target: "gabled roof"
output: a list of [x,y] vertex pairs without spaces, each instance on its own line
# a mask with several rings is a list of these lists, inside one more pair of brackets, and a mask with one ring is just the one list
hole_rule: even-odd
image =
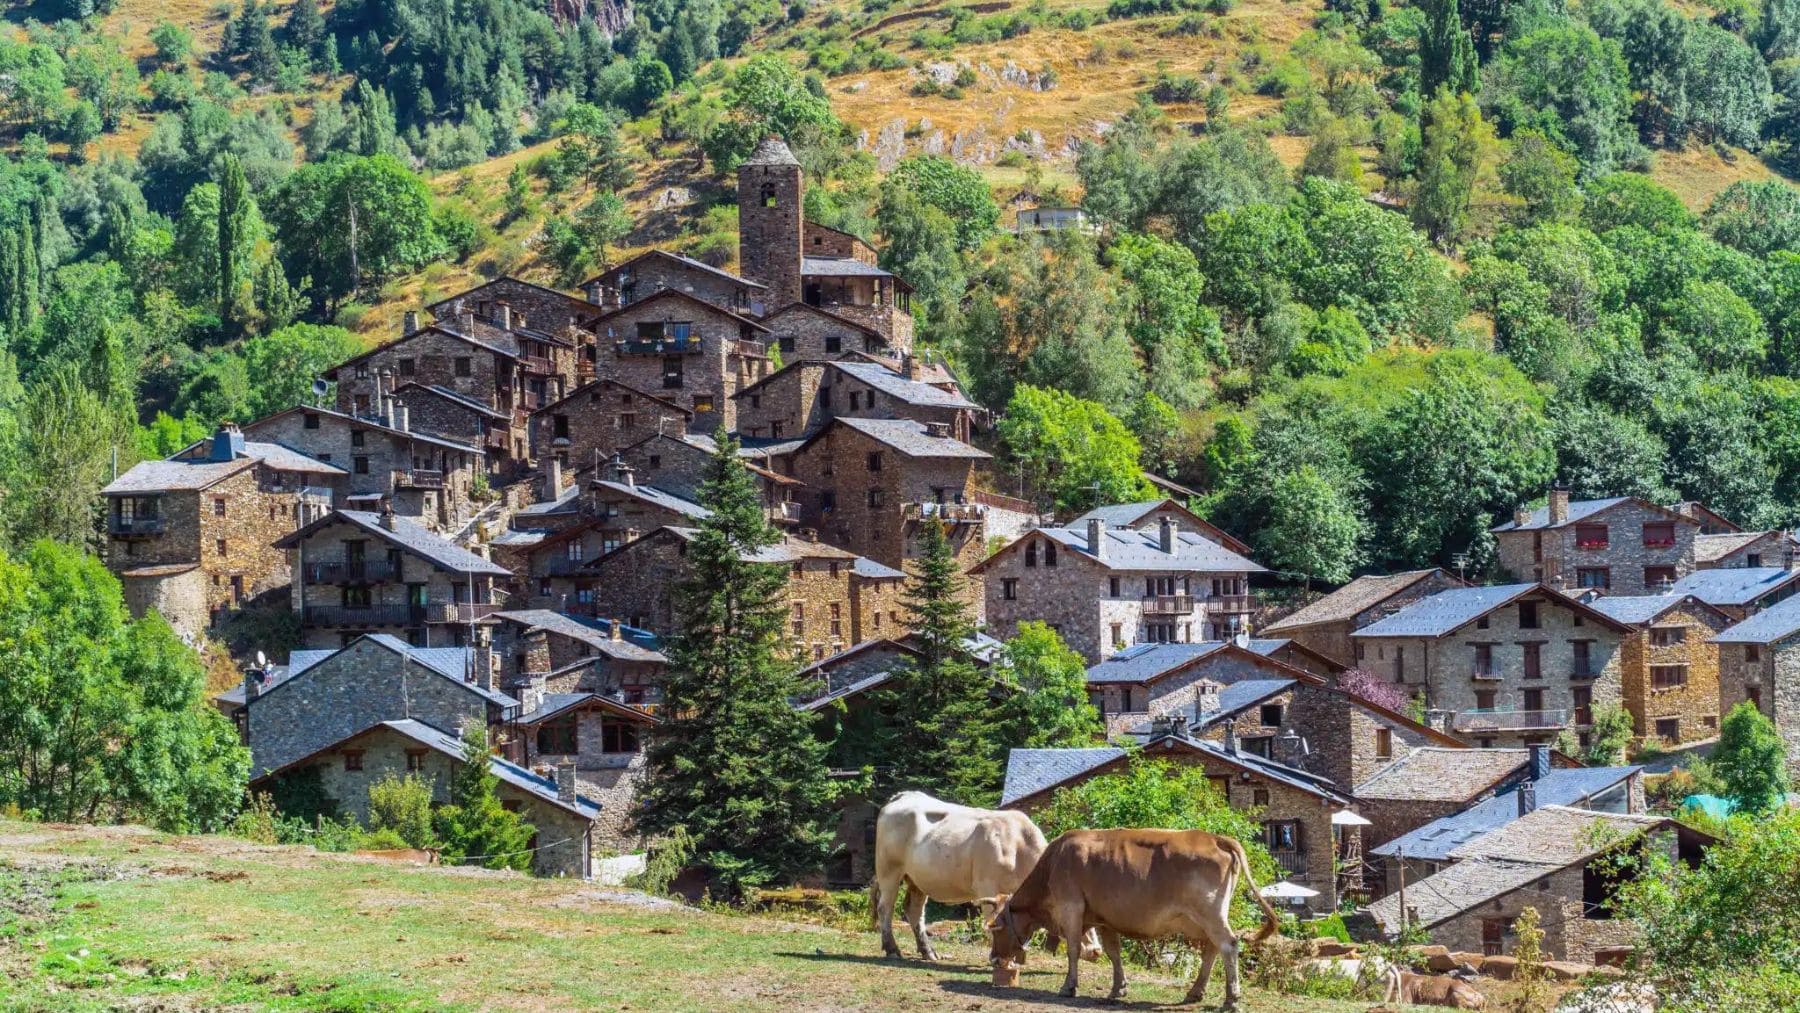
[[1712,642],[1769,645],[1785,639],[1800,631],[1800,594],[1782,600],[1765,608],[1741,622],[1726,629],[1712,638]]
[[695,413],[691,410],[667,399],[613,379],[602,378],[593,380],[574,389],[561,398],[531,412],[534,416],[549,412],[558,407],[581,396],[591,393],[596,388],[607,386],[615,387],[690,417]]
[[1626,625],[1638,626],[1653,622],[1670,611],[1685,604],[1691,604],[1725,619],[1724,613],[1693,595],[1672,593],[1633,596],[1617,595],[1603,595],[1590,602],[1591,607]]
[[802,276],[825,277],[850,277],[895,278],[893,274],[877,266],[849,257],[805,256],[802,260]]
[[[469,647],[419,648],[388,634],[365,634],[342,648],[297,650],[291,652],[287,666],[276,666],[259,692],[258,700],[335,656],[356,647],[361,641],[366,640],[398,656],[401,664],[409,664],[443,677],[499,707],[518,707],[519,701],[500,691],[486,689],[469,677],[473,669],[473,653]],[[241,681],[231,689],[217,695],[214,699],[241,705],[245,703],[244,685]]]
[[1461,583],[1438,567],[1386,575],[1371,575],[1358,577],[1342,587],[1263,628],[1264,633],[1287,631],[1321,624],[1346,621],[1408,590],[1437,573]]
[[1792,588],[1800,578],[1800,570],[1787,570],[1781,567],[1746,567],[1697,570],[1676,581],[1671,590],[1674,594],[1690,594],[1708,604],[1718,606],[1743,606],[1752,604],[1768,596]]
[[672,261],[680,266],[715,276],[737,284],[760,289],[767,289],[766,285],[732,273],[677,252],[661,249],[650,249],[581,282],[579,287],[584,289],[630,268],[642,260],[653,258]]
[[791,313],[807,313],[819,316],[846,327],[886,341],[886,336],[876,329],[855,320],[805,302],[792,302],[761,317],[765,323],[772,323],[775,319]]
[[727,317],[760,331],[768,331],[767,327],[755,320],[740,314],[730,308],[711,303],[690,294],[674,289],[662,289],[619,308],[607,311],[593,321],[592,326],[597,330],[607,321],[620,314],[639,310],[648,305],[665,299],[676,299],[715,314]]
[[[1009,753],[1008,771],[1001,806],[1011,807],[1080,778],[1102,774],[1124,764],[1128,754],[1122,749],[1085,748],[1070,750],[1028,750],[1016,767]],[[1354,802],[1335,787],[1330,780],[1261,756],[1214,742],[1165,733],[1149,740],[1141,750],[1145,756],[1200,755],[1228,764],[1250,774],[1305,792],[1335,807],[1348,809]]]
[[434,323],[380,345],[321,372],[321,376],[329,380],[337,380],[340,372],[345,369],[379,354],[393,350],[424,335],[437,333],[465,343],[475,348],[513,359],[518,357],[518,351],[471,336],[441,323]]
[[1542,594],[1551,604],[1569,608],[1614,630],[1625,631],[1628,627],[1604,613],[1539,583],[1475,587],[1452,588],[1415,602],[1395,613],[1352,633],[1352,637],[1409,637],[1436,638],[1448,635],[1492,612],[1532,594]]
[[522,725],[534,725],[572,711],[593,707],[603,710],[610,714],[648,725],[659,724],[659,719],[649,713],[624,703],[590,692],[559,694],[545,694],[538,708],[515,719],[515,723]]
[[1095,508],[1073,519],[1063,526],[1076,532],[1085,532],[1088,520],[1098,519],[1108,528],[1134,528],[1153,512],[1166,509],[1179,511],[1205,535],[1239,554],[1248,555],[1252,550],[1246,543],[1201,517],[1183,504],[1172,498],[1106,505]]
[[1177,532],[1174,553],[1161,550],[1160,532],[1112,529],[1104,530],[1104,559],[1096,557],[1090,549],[1086,533],[1062,528],[1034,528],[969,569],[971,573],[981,572],[1002,556],[1018,551],[1030,539],[1040,536],[1054,540],[1064,549],[1111,570],[1159,572],[1183,571],[1194,572],[1253,573],[1267,572],[1264,567],[1197,533],[1186,531]]
[[[1281,678],[1266,679],[1249,679],[1225,685],[1218,691],[1215,704],[1211,709],[1201,711],[1196,700],[1175,711],[1188,717],[1190,728],[1203,729],[1240,715],[1248,709],[1289,691],[1299,684],[1297,680]],[[1132,735],[1153,735],[1154,721],[1148,720],[1130,729]]]
[[246,425],[246,429],[264,425],[277,419],[299,412],[314,414],[368,430],[403,438],[415,440],[473,455],[483,455],[482,449],[474,446],[412,429],[400,430],[370,418],[348,414],[321,407],[301,405],[271,414]]
[[909,457],[935,458],[990,459],[991,455],[951,437],[931,435],[925,424],[909,419],[864,419],[838,416],[811,436],[799,442],[795,450],[809,446],[840,427],[851,429]]
[[629,484],[613,480],[596,480],[590,483],[591,487],[615,492],[651,505],[697,520],[710,517],[712,512],[700,504],[677,495],[642,483]]
[[790,371],[809,367],[824,370],[837,370],[895,399],[914,406],[979,410],[980,406],[956,393],[922,381],[912,380],[878,363],[857,361],[799,359],[731,395],[735,400],[755,393],[779,378],[785,377]]
[[[805,559],[823,559],[843,562],[854,568],[855,561],[862,558],[846,550],[820,542],[784,535],[778,541],[743,556],[743,561],[772,564],[786,564]],[[686,526],[665,525],[646,533],[584,564],[583,569],[596,569],[601,561],[610,559],[656,539],[670,539],[690,544],[698,534],[700,529]]]
[[1704,503],[1696,500],[1688,500],[1669,505],[1669,509],[1698,521],[1703,527],[1709,525],[1732,532],[1742,531],[1742,527],[1732,520],[1713,510]]
[[131,467],[101,490],[104,495],[120,495],[203,490],[240,472],[254,467],[256,462],[248,457],[221,462],[196,459],[176,459],[143,461]]
[[1007,768],[1000,805],[1007,806],[1023,798],[1043,792],[1124,757],[1125,749],[1108,747],[1049,749],[1013,749],[1009,752]]
[[503,275],[477,286],[425,306],[426,310],[436,315],[437,309],[457,300],[464,299],[487,288],[506,285],[515,285],[558,297],[568,303],[591,312],[596,310],[595,306],[582,298],[560,290],[550,288],[508,275]]
[[522,609],[494,612],[491,618],[523,626],[526,632],[541,630],[584,644],[611,658],[627,661],[667,662],[660,649],[661,639],[649,631],[627,626],[614,620],[580,617],[545,609]]
[[[1370,850],[1371,855],[1393,858],[1403,851],[1407,858],[1434,861],[1446,861],[1459,848],[1518,819],[1518,786],[1516,785],[1461,812],[1435,820]],[[1548,777],[1532,782],[1537,806],[1557,805],[1583,808],[1583,803],[1624,784],[1644,768],[1636,766],[1553,769]]]
[[1416,748],[1380,770],[1353,791],[1358,798],[1416,802],[1429,801],[1467,802],[1485,793],[1526,766],[1531,759],[1528,748],[1449,748],[1429,746]]
[[1524,525],[1511,520],[1491,528],[1493,532],[1521,530],[1544,530],[1564,527],[1589,520],[1621,504],[1633,503],[1666,516],[1669,520],[1682,523],[1697,524],[1694,520],[1666,507],[1637,497],[1624,496],[1593,500],[1573,501],[1569,502],[1566,519],[1556,524],[1550,523],[1548,505],[1539,507],[1530,512]]
[[1253,639],[1241,646],[1231,641],[1209,641],[1189,643],[1139,643],[1115,653],[1087,670],[1088,685],[1152,683],[1216,656],[1241,655],[1281,677],[1316,683],[1322,681],[1319,677],[1274,659],[1272,655],[1287,645],[1290,641],[1278,639]]
[[392,517],[393,530],[385,526],[382,515],[372,512],[343,510],[339,509],[285,536],[273,543],[276,548],[289,548],[300,544],[317,531],[338,524],[352,525],[429,562],[440,569],[459,574],[482,574],[511,577],[511,572],[435,533],[419,523],[405,517]]
[[395,388],[396,396],[407,390],[415,390],[424,395],[438,397],[495,420],[510,421],[511,415],[473,398],[441,385],[426,385],[413,381],[409,381]]

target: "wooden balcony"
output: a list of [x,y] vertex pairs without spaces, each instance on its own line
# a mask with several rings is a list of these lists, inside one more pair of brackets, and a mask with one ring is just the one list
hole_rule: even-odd
[[787,501],[770,504],[769,509],[769,519],[778,523],[798,523],[802,518],[802,509],[799,503]]
[[346,585],[371,584],[399,580],[400,570],[385,558],[354,561],[324,561],[310,562],[305,565],[303,576],[306,582],[315,584]]
[[303,621],[306,626],[337,628],[412,627],[424,621],[425,607],[406,605],[373,605],[369,606],[308,606],[303,609]]
[[565,576],[585,572],[583,569],[592,559],[572,559],[563,554],[534,559],[531,569],[534,576]]
[[151,537],[161,535],[166,527],[164,519],[160,517],[122,517],[114,515],[109,518],[108,532],[114,537],[125,538]]
[[423,469],[411,469],[394,472],[394,480],[396,488],[443,489],[445,477],[443,471]]
[[1483,732],[1557,730],[1569,726],[1569,712],[1561,709],[1528,710],[1522,709],[1476,709],[1460,711],[1455,717],[1453,727],[1458,732]]
[[454,603],[436,602],[424,606],[424,621],[430,623],[463,623],[484,620],[503,607],[497,603]]
[[543,375],[554,375],[557,371],[552,360],[546,357],[526,355],[521,355],[518,359],[519,368],[525,372]]
[[940,518],[950,525],[980,523],[984,517],[984,509],[978,504],[962,503],[912,502],[904,504],[902,508],[902,517],[904,521],[920,521],[930,518]]
[[1195,610],[1195,600],[1192,595],[1177,594],[1173,595],[1151,595],[1143,597],[1143,608],[1145,613],[1151,615],[1192,615]]
[[1213,595],[1206,598],[1205,602],[1208,612],[1216,614],[1247,614],[1254,610],[1254,600],[1252,596],[1247,594],[1237,595]]

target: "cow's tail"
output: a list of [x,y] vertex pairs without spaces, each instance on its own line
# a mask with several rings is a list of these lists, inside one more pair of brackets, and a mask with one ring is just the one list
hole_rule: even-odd
[[1240,843],[1234,839],[1227,838],[1235,870],[1241,878],[1242,882],[1263,912],[1264,918],[1262,925],[1253,935],[1248,937],[1246,941],[1252,943],[1259,943],[1273,936],[1279,930],[1279,917],[1266,898],[1262,896],[1252,874],[1246,853]]

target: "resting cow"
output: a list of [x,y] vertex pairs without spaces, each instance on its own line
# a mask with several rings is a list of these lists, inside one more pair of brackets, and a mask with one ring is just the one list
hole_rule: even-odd
[[1480,991],[1460,980],[1449,976],[1423,975],[1396,969],[1389,973],[1389,982],[1384,1003],[1403,1005],[1430,1005],[1459,1009],[1480,1010],[1485,1007],[1485,998]]
[[[1069,831],[1052,842],[1014,895],[997,899],[999,912],[989,927],[994,932],[990,958],[1000,972],[1016,968],[1034,931],[1041,927],[1070,939],[1090,927],[1097,929],[1101,945],[1113,964],[1113,1000],[1126,992],[1120,949],[1120,938],[1149,939],[1180,936],[1203,952],[1202,965],[1185,1001],[1198,1001],[1204,994],[1216,956],[1224,955],[1226,980],[1225,1010],[1235,1009],[1239,998],[1238,963],[1239,941],[1228,926],[1231,897],[1240,877],[1265,914],[1262,926],[1250,941],[1259,943],[1278,930],[1277,914],[1257,891],[1242,847],[1236,840],[1202,831],[1122,829]],[[1061,996],[1075,996],[1078,980],[1078,960],[1071,954]]]
[[[923,918],[927,897],[946,904],[981,903],[984,920],[992,915],[992,897],[1016,890],[1047,847],[1044,836],[1028,816],[1020,812],[977,809],[945,802],[920,792],[910,791],[895,795],[880,812],[876,823],[875,875],[870,887],[872,914],[881,933],[884,955],[901,956],[893,935],[892,913],[902,881],[910,884],[905,915],[924,959],[938,959],[924,931]],[[1089,960],[1097,956],[1097,946],[1072,949],[1086,949]]]

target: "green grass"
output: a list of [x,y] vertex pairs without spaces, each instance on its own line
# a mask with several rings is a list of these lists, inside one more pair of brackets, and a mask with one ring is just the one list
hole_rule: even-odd
[[[645,908],[587,884],[487,873],[392,866],[297,848],[262,847],[233,839],[172,837],[132,828],[68,828],[0,821],[0,989],[0,1010],[216,1009],[329,1010],[557,1009],[758,1010],[819,1009],[1026,1010],[1054,1001],[1060,965],[1035,956],[1017,991],[991,987],[982,950],[970,943],[940,943],[941,963],[883,961],[875,934],[727,913]],[[1130,1009],[1176,1002],[1187,983],[1133,972]],[[1347,1013],[1367,1005],[1252,993],[1250,1010]],[[1100,966],[1087,965],[1078,1007],[1101,1006],[1110,976]]]

